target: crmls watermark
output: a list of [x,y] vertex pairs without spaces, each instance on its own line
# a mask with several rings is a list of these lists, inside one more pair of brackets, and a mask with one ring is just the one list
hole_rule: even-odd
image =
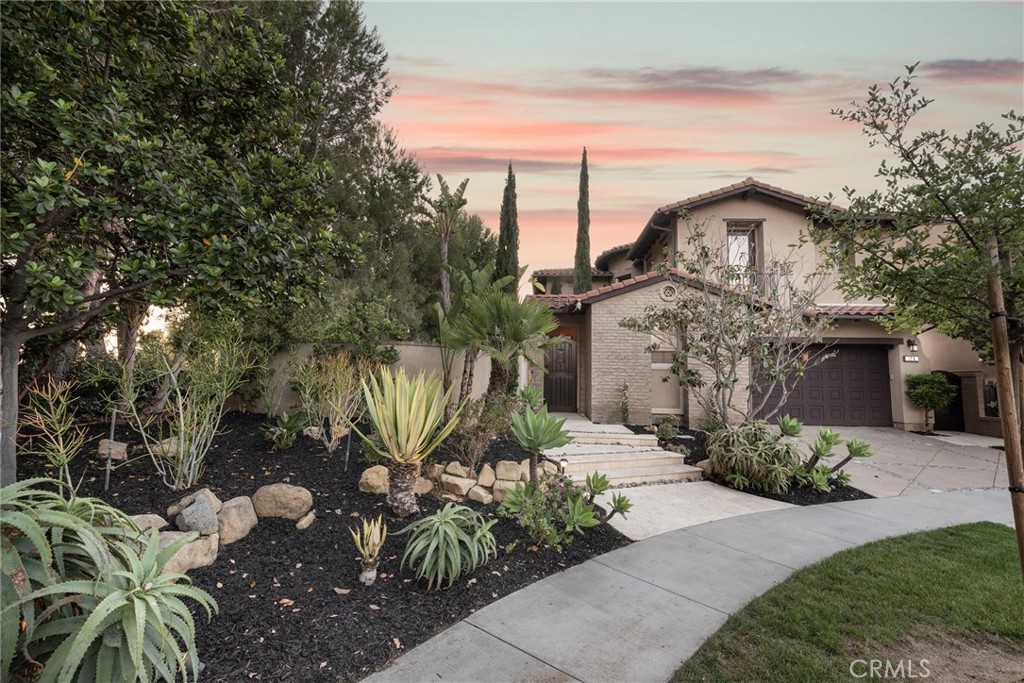
[[851,676],[856,679],[924,679],[930,676],[929,664],[928,660],[899,660],[895,662],[888,660],[874,659],[868,660],[858,659],[852,661],[849,668]]

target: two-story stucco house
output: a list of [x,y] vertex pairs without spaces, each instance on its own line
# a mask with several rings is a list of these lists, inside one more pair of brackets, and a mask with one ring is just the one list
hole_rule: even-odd
[[[582,413],[596,422],[621,422],[624,388],[628,386],[628,411],[632,422],[656,421],[665,416],[678,416],[683,425],[699,427],[706,416],[673,376],[665,353],[650,350],[652,337],[620,327],[620,320],[642,313],[648,305],[668,305],[689,279],[676,273],[658,274],[657,265],[687,246],[687,231],[701,224],[709,239],[728,245],[726,258],[740,258],[756,266],[764,254],[792,254],[795,274],[814,272],[824,261],[814,244],[798,242],[800,234],[809,226],[808,207],[814,199],[749,178],[741,182],[659,207],[632,242],[608,249],[596,258],[593,291],[571,294],[571,269],[541,270],[533,274],[546,293],[534,295],[553,309],[560,324],[556,333],[568,339],[545,354],[545,372],[533,371],[529,380],[541,389],[551,410]],[[937,427],[999,436],[1001,427],[994,411],[994,374],[965,341],[952,339],[935,331],[890,333],[878,321],[891,313],[880,300],[848,300],[832,286],[819,299],[817,309],[836,318],[825,340],[834,356],[804,373],[783,409],[808,425],[877,426],[916,430],[924,428],[924,413],[905,398],[905,379],[908,374],[942,371],[960,388],[959,397],[937,417]]]

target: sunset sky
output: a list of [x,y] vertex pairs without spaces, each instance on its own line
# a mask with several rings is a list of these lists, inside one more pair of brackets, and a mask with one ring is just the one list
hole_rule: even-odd
[[363,6],[367,24],[376,27],[390,55],[391,78],[399,90],[382,116],[429,174],[442,173],[453,185],[468,176],[468,208],[495,230],[507,165],[511,160],[517,177],[521,261],[532,269],[573,265],[580,154],[585,145],[589,156],[592,258],[608,247],[633,240],[656,207],[751,177],[811,196],[840,193],[844,185],[873,190],[880,151],[869,149],[857,126],[829,115],[831,109],[865,97],[868,86],[900,76],[904,65],[920,61],[918,87],[934,100],[921,124],[959,130],[1024,106],[1024,4],[956,3],[670,3],[368,3]]

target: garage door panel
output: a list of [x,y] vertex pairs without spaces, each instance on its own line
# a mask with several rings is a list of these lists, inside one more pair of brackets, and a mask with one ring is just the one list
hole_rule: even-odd
[[[808,425],[867,426],[893,426],[889,381],[888,352],[885,347],[866,345],[837,345],[828,350],[833,355],[819,365],[807,370],[790,395],[781,413],[793,416]],[[766,405],[766,411],[778,404],[781,390],[776,390]],[[811,354],[823,353],[823,347],[808,349]]]

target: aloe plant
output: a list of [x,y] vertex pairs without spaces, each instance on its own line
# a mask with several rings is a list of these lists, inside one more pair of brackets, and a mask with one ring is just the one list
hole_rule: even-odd
[[362,529],[349,528],[355,546],[361,557],[361,570],[359,581],[368,587],[373,584],[377,577],[377,570],[381,550],[388,534],[388,527],[383,521],[383,517],[379,515],[377,519],[369,521],[363,520]]
[[451,420],[443,425],[445,408],[452,394],[452,388],[442,392],[441,381],[435,374],[427,375],[422,372],[411,378],[401,368],[394,374],[382,367],[378,373],[370,375],[363,383],[367,415],[374,428],[375,438],[371,439],[360,431],[354,423],[350,423],[372,452],[387,461],[390,477],[388,504],[397,516],[406,517],[419,512],[414,487],[422,462],[450,435],[457,425],[462,406],[456,412]]
[[529,453],[530,484],[536,488],[539,484],[537,469],[539,456],[542,451],[563,446],[570,442],[571,438],[564,429],[565,418],[560,419],[549,414],[545,405],[536,413],[527,405],[522,414],[514,414],[512,418],[512,430],[519,442]]
[[218,606],[208,593],[192,586],[186,575],[162,572],[171,556],[194,537],[185,537],[161,550],[156,530],[144,537],[125,514],[97,499],[64,497],[68,487],[41,479],[30,479],[0,488],[0,506],[4,510],[0,540],[0,586],[3,596],[0,612],[0,667],[5,681],[27,678],[44,683],[59,681],[196,681],[198,669],[194,621],[185,600],[196,602],[211,618]]
[[496,554],[496,540],[490,529],[498,520],[487,520],[480,514],[465,506],[447,503],[441,510],[409,525],[397,533],[411,533],[401,564],[403,569],[407,561],[415,571],[417,579],[427,578],[428,589],[437,588],[447,579],[449,588],[458,577],[486,563],[490,557]]

